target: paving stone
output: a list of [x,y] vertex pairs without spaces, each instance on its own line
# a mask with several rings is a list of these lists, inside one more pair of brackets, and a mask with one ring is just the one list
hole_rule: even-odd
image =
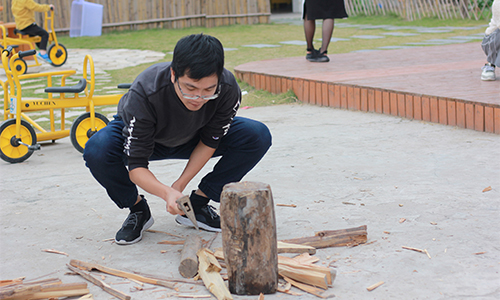
[[420,35],[417,33],[399,32],[388,32],[386,33],[382,33],[383,35],[392,36],[398,36],[402,37],[409,36],[413,36]]
[[291,41],[285,41],[279,42],[280,44],[293,45],[301,45],[299,46],[307,45],[307,42],[302,40],[298,41],[300,40],[295,40]]
[[351,36],[351,38],[366,39],[380,39],[385,38],[385,36],[369,35],[353,35],[355,36]]

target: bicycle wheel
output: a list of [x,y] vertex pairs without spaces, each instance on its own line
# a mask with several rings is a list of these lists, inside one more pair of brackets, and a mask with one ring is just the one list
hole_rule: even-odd
[[28,68],[27,64],[23,59],[19,58],[15,59],[11,68],[15,69],[19,75],[26,74]]
[[68,55],[67,51],[64,45],[59,43],[58,45],[54,44],[50,45],[47,51],[50,61],[51,59],[52,65],[57,67],[61,66],[66,62]]
[[16,119],[10,119],[3,122],[0,126],[0,158],[9,163],[17,163],[22,162],[29,158],[33,154],[34,150],[28,149],[28,147],[19,143],[21,141],[28,145],[35,145],[37,142],[36,134],[33,128],[28,122],[21,120],[21,138],[16,138]]
[[70,136],[72,144],[77,151],[83,153],[85,145],[89,138],[99,130],[105,127],[110,121],[103,115],[99,113],[95,113],[95,128],[91,128],[90,119],[90,112],[86,112],[78,117],[73,123],[70,130]]

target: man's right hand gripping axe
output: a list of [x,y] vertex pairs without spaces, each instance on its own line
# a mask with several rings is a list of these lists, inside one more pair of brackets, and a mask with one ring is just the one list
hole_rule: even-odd
[[184,212],[184,213],[193,224],[197,230],[199,230],[199,226],[198,226],[194,211],[191,203],[190,200],[189,196],[184,196],[176,200],[179,209]]

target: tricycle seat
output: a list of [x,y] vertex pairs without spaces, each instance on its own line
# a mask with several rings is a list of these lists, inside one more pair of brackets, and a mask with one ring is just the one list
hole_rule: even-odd
[[80,79],[80,80],[77,85],[72,86],[52,87],[45,88],[44,92],[49,93],[79,93],[85,90],[87,83],[85,79]]

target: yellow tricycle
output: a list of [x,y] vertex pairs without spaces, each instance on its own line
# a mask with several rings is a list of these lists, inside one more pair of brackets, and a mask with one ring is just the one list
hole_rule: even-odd
[[[44,24],[44,28],[49,34],[47,53],[52,65],[58,67],[63,65],[67,61],[68,53],[64,45],[58,42],[54,27],[54,14],[52,10],[49,12],[45,12]],[[40,42],[41,38],[38,36],[29,36],[22,31],[17,29],[12,30],[15,36],[9,36],[8,32],[7,24],[0,25],[0,33],[2,34],[2,38],[0,41],[0,47],[4,49],[12,45],[26,45],[30,50],[35,50],[33,44]],[[41,64],[36,56],[34,57],[33,63],[28,64],[23,58],[19,58],[12,63],[11,68],[15,68],[19,74],[26,74],[28,67],[33,67],[40,66]],[[14,48],[13,55],[16,51]],[[9,25],[15,24],[13,23]]]
[[[83,66],[83,76],[75,86],[65,86],[66,79],[70,76],[76,74],[76,70],[65,70],[32,74],[21,74],[14,68],[10,69],[6,66],[13,61],[36,53],[35,49],[12,54],[13,50],[12,46],[8,46],[1,54],[2,61],[7,78],[7,82],[0,82],[4,89],[4,120],[0,126],[0,158],[7,162],[14,163],[22,162],[29,158],[35,150],[40,150],[40,141],[54,141],[58,139],[70,136],[72,145],[79,151],[83,153],[86,142],[93,134],[107,125],[108,119],[102,114],[95,112],[95,107],[103,105],[116,105],[123,94],[107,95],[94,95],[95,79],[94,65],[91,55],[85,55]],[[27,99],[23,98],[21,80],[45,77],[47,81],[47,86],[44,91],[48,94],[46,98]],[[50,116],[50,129],[44,128],[28,116],[26,112],[38,111],[49,110]],[[65,108],[84,107],[87,111],[74,120],[70,129],[65,129]],[[56,128],[56,117],[55,110],[60,110],[60,128]],[[61,77],[60,86],[53,86],[54,77]],[[122,84],[120,88],[128,88],[131,84]]]

